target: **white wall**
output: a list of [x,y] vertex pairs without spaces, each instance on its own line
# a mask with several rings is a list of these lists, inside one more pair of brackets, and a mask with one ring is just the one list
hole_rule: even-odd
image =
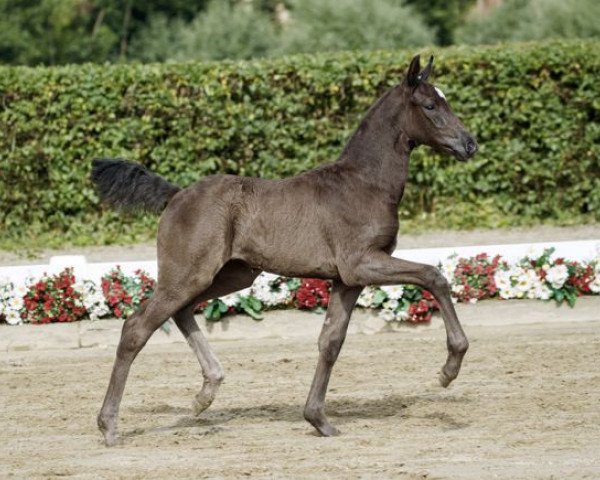
[[[395,250],[394,256],[408,260],[436,265],[441,261],[455,253],[464,258],[485,252],[492,256],[498,254],[502,255],[506,261],[513,262],[527,255],[539,255],[545,248],[552,247],[556,249],[553,257],[563,257],[570,260],[587,261],[600,256],[600,239],[583,241],[551,242],[523,244],[474,246],[419,249]],[[126,274],[131,274],[138,269],[143,269],[156,279],[157,273],[156,261],[119,262],[113,261],[98,263],[88,263],[84,256],[59,256],[50,258],[50,264],[0,267],[0,278],[7,278],[16,285],[26,284],[28,278],[38,279],[44,273],[53,274],[58,273],[66,267],[73,267],[75,275],[78,280],[88,279],[99,283],[100,277],[118,264]]]

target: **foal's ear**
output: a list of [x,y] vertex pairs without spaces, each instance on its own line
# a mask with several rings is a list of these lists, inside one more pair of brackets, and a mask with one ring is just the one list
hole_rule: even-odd
[[407,83],[410,87],[417,87],[420,81],[419,75],[420,69],[420,55],[416,55],[412,60],[408,69],[406,77]]
[[420,74],[418,78],[419,78],[419,80],[423,82],[427,80],[432,70],[433,58],[431,55],[428,63],[425,68]]

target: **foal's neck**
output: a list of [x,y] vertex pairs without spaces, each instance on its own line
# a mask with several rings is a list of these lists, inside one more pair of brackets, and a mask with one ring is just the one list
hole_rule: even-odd
[[379,192],[389,201],[397,203],[401,200],[408,174],[409,157],[411,149],[410,140],[402,131],[397,109],[390,109],[388,96],[392,93],[392,89],[379,99],[366,114],[358,128],[348,142],[338,161],[340,164],[347,165],[350,171],[373,192]]

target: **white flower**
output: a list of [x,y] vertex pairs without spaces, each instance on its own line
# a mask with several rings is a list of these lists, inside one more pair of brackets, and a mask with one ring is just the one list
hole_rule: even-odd
[[454,279],[454,275],[456,268],[458,264],[458,260],[456,255],[452,255],[454,256],[449,257],[441,263],[440,269],[442,273],[449,283],[452,283]]
[[237,291],[236,293],[240,296],[250,296],[252,292],[251,293],[252,289],[253,288],[249,287],[242,290]]
[[10,325],[16,325],[21,323],[22,321],[20,316],[16,311],[12,311],[5,315],[6,322]]
[[385,292],[388,298],[389,299],[396,300],[401,299],[404,291],[404,287],[401,285],[393,285],[391,286],[380,286],[381,290]]
[[530,298],[533,298],[543,300],[547,300],[549,299],[552,292],[551,291],[546,285],[544,285],[540,282],[533,291],[533,296]]
[[250,289],[244,289],[241,293],[245,295],[251,295],[258,299],[266,306],[276,306],[287,303],[291,296],[289,289],[285,281],[274,282],[275,278],[264,275],[260,275]]
[[494,276],[494,281],[499,291],[501,291],[510,289],[512,286],[509,272],[504,270],[497,270]]
[[516,283],[515,287],[517,291],[521,294],[525,294],[531,289],[532,285],[531,277],[526,272],[521,269],[516,279]]
[[362,307],[367,308],[371,307],[373,305],[375,290],[373,287],[366,287],[361,293],[357,301],[357,304]]
[[561,288],[564,284],[568,277],[568,270],[566,265],[562,264],[553,266],[548,269],[546,277],[546,281],[552,285],[556,289]]
[[223,297],[220,297],[220,300],[224,302],[228,307],[235,307],[239,302],[239,295],[236,293],[232,294],[230,294]]
[[27,294],[28,290],[26,286],[24,285],[20,285],[15,288],[14,293],[18,296],[22,298]]
[[600,293],[600,274],[596,273],[594,280],[589,283],[589,287],[592,292],[596,293]]
[[383,308],[386,309],[393,311],[395,311],[399,305],[399,304],[398,300],[394,299],[388,299],[390,300],[386,300],[383,304]]
[[378,314],[378,316],[388,322],[396,320],[396,316],[394,312],[391,310],[383,308]]
[[509,299],[515,297],[517,293],[513,287],[512,274],[513,272],[510,270],[497,270],[494,276],[494,280],[499,292],[500,297],[504,299]]
[[77,284],[82,295],[81,300],[74,302],[79,306],[83,306],[87,311],[91,320],[97,320],[110,314],[110,311],[105,299],[100,289],[91,281],[85,281],[81,284]]
[[17,311],[21,310],[24,304],[23,299],[22,297],[15,296],[11,298],[10,298],[8,302],[8,309],[13,311]]

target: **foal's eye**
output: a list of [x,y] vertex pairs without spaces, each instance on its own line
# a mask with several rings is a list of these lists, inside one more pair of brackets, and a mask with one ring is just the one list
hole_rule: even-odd
[[435,108],[434,104],[427,104],[429,105],[424,105],[424,108],[428,110],[433,110]]

